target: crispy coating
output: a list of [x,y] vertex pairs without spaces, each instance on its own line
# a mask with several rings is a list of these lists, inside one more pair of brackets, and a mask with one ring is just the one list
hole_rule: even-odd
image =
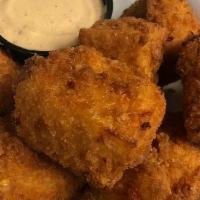
[[40,157],[23,144],[17,137],[7,131],[2,122],[0,122],[0,199],[5,200],[66,200],[70,200],[74,194],[77,188],[75,178],[50,162]]
[[199,22],[197,18],[194,14],[192,9],[187,0],[147,0],[147,20],[160,24],[162,26],[166,27],[169,31],[169,35],[168,39],[166,43],[166,54],[173,55],[177,55],[183,42],[185,41],[194,35],[196,35],[200,33],[200,26]]
[[162,26],[168,29],[169,33],[168,38],[165,44],[165,53],[163,63],[160,68],[159,75],[160,85],[165,85],[171,82],[178,80],[179,78],[176,72],[176,67],[178,56],[182,43],[195,35],[197,35],[200,33],[199,22],[187,0],[138,0],[128,9],[123,12],[125,13],[121,16],[133,16],[143,18],[149,21],[157,23]]
[[178,56],[182,43],[196,35],[200,34],[200,26],[199,22],[187,0],[138,0],[128,9],[124,13],[122,16],[133,16],[143,18],[147,20],[158,24],[168,29],[169,33],[168,38],[165,44],[165,51],[163,63],[160,68],[159,73],[159,78],[160,82],[159,85],[165,85],[171,82],[178,80],[179,78],[176,72],[176,67]]
[[64,167],[68,167],[76,173],[85,176],[87,180],[101,187],[112,187],[122,176],[125,169],[134,167],[142,162],[149,150],[156,131],[162,120],[165,110],[165,101],[163,95],[157,86],[150,82],[134,75],[130,67],[122,63],[105,58],[98,52],[95,49],[81,46],[81,47],[52,52],[48,58],[35,57],[26,64],[33,69],[22,83],[18,85],[16,96],[16,106],[15,115],[18,125],[18,135],[23,138],[33,147],[37,150],[43,152],[55,160],[59,161]]
[[12,109],[13,109],[14,102],[13,86],[17,80],[19,73],[19,69],[18,71],[17,65],[12,59],[4,50],[0,49],[0,114],[5,114],[11,110]]
[[137,19],[133,17],[125,18],[126,17],[116,20],[101,20],[96,23],[92,28],[87,29],[83,29],[80,31],[79,40],[80,44],[94,47],[98,50],[102,52],[104,56],[122,61],[129,65],[135,73],[141,76],[146,77],[154,81],[156,80],[156,73],[161,63],[163,55],[163,45],[166,39],[167,35],[167,31],[163,28],[156,24],[148,22],[142,19]]
[[[117,184],[113,190],[104,190],[90,189],[84,194],[82,199],[87,200],[158,200],[198,200],[200,197],[200,148],[193,146],[185,140],[184,136],[178,137],[177,135],[183,135],[182,128],[176,124],[173,128],[174,122],[174,117],[172,123],[168,121],[164,128],[165,132],[161,132],[159,133],[155,142],[155,146],[145,162],[135,169],[130,170],[126,172],[122,180]],[[173,135],[170,140],[169,135]],[[175,119],[176,122],[180,120]]]
[[144,18],[145,20],[146,16],[146,11],[147,13],[146,8],[147,10],[146,5],[146,0],[138,0],[134,2],[130,7],[125,10],[124,11],[121,17],[129,17],[133,16],[139,18]]
[[200,46],[200,37],[196,37],[192,39],[185,43],[180,54],[180,56],[178,64],[178,69],[180,76],[181,74],[183,84],[184,86],[184,104],[185,122],[185,126],[187,130],[188,136],[188,137],[191,141],[195,143],[200,144],[200,114],[199,116],[200,108],[200,50],[199,52]]

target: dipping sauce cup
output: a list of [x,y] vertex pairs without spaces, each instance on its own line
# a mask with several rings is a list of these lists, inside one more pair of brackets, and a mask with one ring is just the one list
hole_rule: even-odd
[[0,44],[12,52],[16,56],[22,60],[32,56],[32,55],[37,54],[45,56],[48,55],[48,52],[54,50],[72,46],[75,46],[77,41],[80,28],[88,28],[94,24],[97,20],[105,18],[111,18],[113,10],[113,0],[50,0],[52,1],[46,0],[8,0],[6,1],[0,1],[1,12],[0,15]]

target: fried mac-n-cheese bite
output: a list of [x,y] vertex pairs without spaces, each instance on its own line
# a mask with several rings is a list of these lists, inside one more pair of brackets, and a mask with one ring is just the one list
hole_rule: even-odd
[[191,141],[197,144],[200,144],[200,114],[199,116],[200,108],[200,50],[199,52],[200,46],[200,37],[195,37],[184,44],[181,51],[180,56],[178,63],[178,69],[179,73],[182,78],[183,85],[184,91],[184,104],[185,126],[187,130],[188,136],[188,137]]
[[19,70],[17,65],[12,59],[4,50],[0,49],[0,115],[6,114],[13,109],[14,105],[14,94],[13,87],[17,80],[19,75]]
[[133,168],[142,162],[150,149],[151,143],[162,120],[165,110],[165,100],[163,94],[157,86],[149,81],[134,75],[130,67],[122,63],[104,57],[93,48],[83,47],[74,48],[51,52],[48,58],[34,57],[26,63],[31,69],[26,78],[18,85],[16,95],[16,105],[15,116],[17,123],[18,135],[38,151],[44,153],[64,166],[71,169],[75,173],[85,177],[89,182],[101,187],[113,187],[116,182],[122,177],[124,171],[128,168]]
[[148,22],[143,19],[139,19],[132,17],[127,18],[123,18],[116,20],[102,20],[95,23],[91,28],[87,29],[81,29],[79,36],[79,40],[80,44],[93,47],[102,52],[104,56],[124,62],[131,67],[134,72],[142,77],[146,77],[153,81],[157,81],[157,75],[156,73],[160,66],[163,57],[164,43],[167,37],[167,31],[163,28],[156,24]]
[[71,200],[75,194],[78,187],[77,180],[70,174],[66,172],[62,169],[43,157],[38,155],[30,149],[12,133],[5,128],[5,124],[4,124],[1,119],[0,124],[0,199],[5,200],[37,200]]

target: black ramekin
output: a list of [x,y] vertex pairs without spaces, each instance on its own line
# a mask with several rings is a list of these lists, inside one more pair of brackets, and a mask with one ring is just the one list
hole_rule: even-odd
[[105,16],[106,19],[110,19],[112,17],[113,11],[113,0],[103,0],[104,3],[106,7],[106,11]]
[[[23,48],[20,47],[11,43],[4,38],[0,35],[0,45],[1,43],[4,47],[5,48],[10,51],[13,56],[18,60],[23,62],[26,59],[36,54],[43,56],[47,56],[49,52],[50,51],[42,51],[30,50]],[[103,0],[104,4],[106,8],[105,17],[105,19],[108,19],[112,17],[113,9],[113,0]]]

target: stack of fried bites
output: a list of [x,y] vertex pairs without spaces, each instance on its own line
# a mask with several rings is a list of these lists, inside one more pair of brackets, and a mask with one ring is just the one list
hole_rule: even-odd
[[[127,9],[120,19],[102,20],[97,22],[90,28],[80,30],[78,46],[50,52],[48,57],[35,56],[25,61],[24,67],[17,64],[5,50],[0,49],[0,196],[1,200],[199,200],[200,196],[200,77],[200,35],[200,25],[189,4],[186,0],[140,0]],[[163,64],[167,61],[174,64],[172,71],[176,71],[176,65],[184,87],[184,108],[183,113],[165,115],[166,111],[166,102],[164,93],[159,86],[158,79],[162,82],[163,78],[158,72],[161,65],[165,68],[166,72],[171,71],[172,65]],[[169,72],[165,74],[168,82],[172,79]]]

